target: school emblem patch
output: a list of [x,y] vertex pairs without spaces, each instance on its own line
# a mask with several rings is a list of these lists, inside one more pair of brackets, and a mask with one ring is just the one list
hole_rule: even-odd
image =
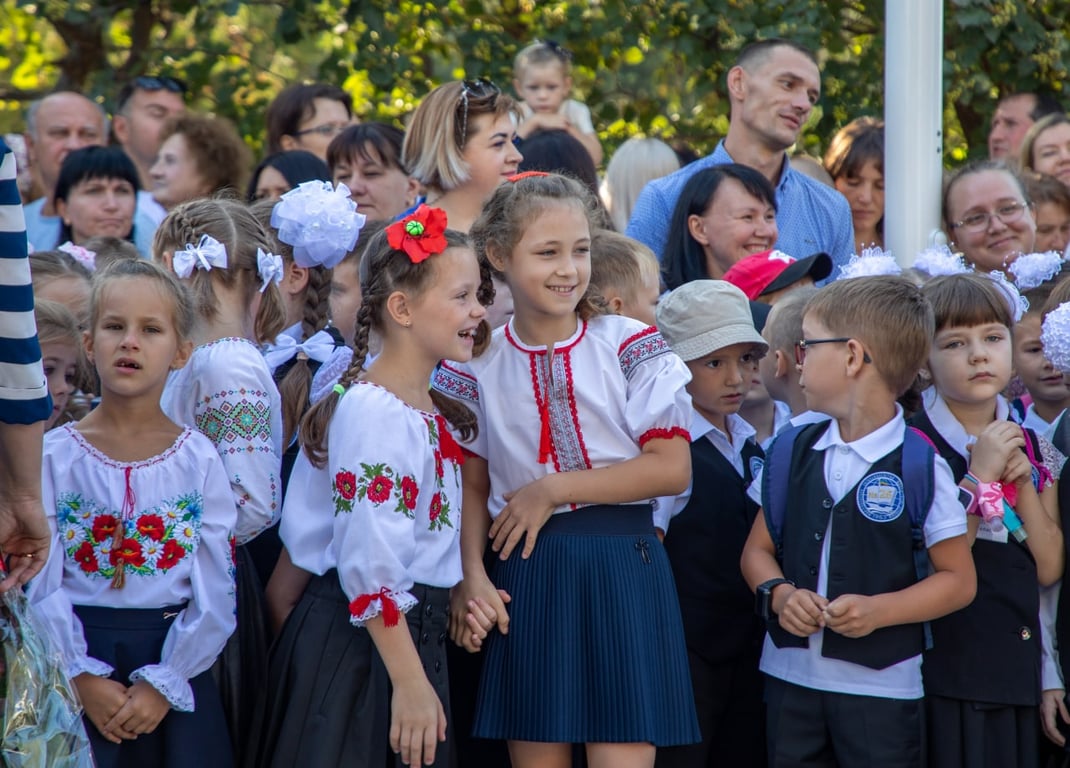
[[856,500],[858,508],[867,519],[879,523],[891,522],[901,515],[905,507],[904,487],[901,478],[889,472],[876,472],[865,477],[858,486]]

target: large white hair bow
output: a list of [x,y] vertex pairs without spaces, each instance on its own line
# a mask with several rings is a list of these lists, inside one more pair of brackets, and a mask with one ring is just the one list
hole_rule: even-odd
[[196,267],[209,272],[213,268],[225,269],[228,265],[227,251],[224,245],[209,235],[205,234],[200,239],[196,246],[187,243],[184,250],[173,252],[173,268],[177,276],[181,278],[188,278]]
[[334,188],[329,181],[306,181],[284,194],[273,208],[270,224],[277,230],[279,240],[293,247],[295,264],[307,268],[318,266],[332,268],[342,261],[355,245],[367,217],[357,212],[357,206],[350,197],[350,191],[343,183]]
[[274,370],[291,359],[300,352],[304,353],[307,357],[320,363],[326,362],[331,356],[336,345],[334,337],[327,331],[321,330],[300,344],[296,339],[286,334],[280,334],[273,344],[269,344],[264,348],[263,355],[268,367]]

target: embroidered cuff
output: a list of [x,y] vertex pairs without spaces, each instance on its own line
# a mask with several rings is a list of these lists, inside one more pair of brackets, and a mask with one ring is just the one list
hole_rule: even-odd
[[131,683],[143,680],[151,685],[168,700],[173,708],[178,711],[193,712],[195,705],[193,692],[188,680],[182,677],[169,667],[162,665],[148,665],[135,670],[130,676]]
[[80,674],[87,673],[106,678],[111,676],[115,669],[103,661],[87,656],[73,659],[68,665],[67,670],[68,677],[72,680]]
[[638,444],[641,448],[648,442],[653,439],[670,439],[676,437],[684,437],[689,443],[691,439],[689,431],[681,427],[673,427],[669,428],[656,428],[648,430],[641,435],[638,440]]
[[400,615],[406,612],[417,604],[416,598],[410,593],[405,591],[397,592],[390,591],[387,587],[383,587],[379,592],[362,594],[350,602],[349,609],[351,615],[350,620],[354,626],[363,627],[367,621],[383,613],[385,626],[396,626],[400,619]]

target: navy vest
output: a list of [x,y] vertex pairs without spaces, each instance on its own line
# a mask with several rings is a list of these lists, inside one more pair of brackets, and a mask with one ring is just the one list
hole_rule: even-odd
[[[902,448],[897,448],[871,465],[863,477],[837,504],[832,501],[824,480],[824,452],[810,449],[824,430],[817,429],[795,441],[792,458],[792,487],[798,490],[787,503],[783,530],[784,556],[782,567],[785,576],[798,586],[816,592],[823,542],[832,519],[827,585],[827,595],[830,601],[843,594],[875,595],[902,590],[917,582],[910,519],[902,486]],[[823,630],[822,655],[879,670],[923,653],[925,641],[922,623],[882,628],[863,638],[848,638],[830,630]],[[766,626],[776,647],[808,647],[810,640],[787,633],[774,618]]]
[[765,455],[753,439],[746,442],[741,450],[744,472],[743,477],[709,440],[703,437],[691,443],[692,471],[692,493],[687,505],[671,522],[664,544],[671,563],[681,608],[686,641],[689,649],[710,663],[724,663],[736,658],[748,647],[759,649],[765,632],[763,622],[755,615],[753,594],[742,577],[739,565],[743,547],[760,507],[746,495],[755,466]]
[[[1039,704],[1041,655],[1038,582],[1035,562],[1027,546],[1010,537],[1005,544],[977,538],[972,549],[977,575],[977,592],[974,601],[967,607],[932,622],[933,646],[924,656],[923,675],[926,693],[964,700],[1016,706],[1035,706]],[[967,471],[967,462],[938,432],[924,411],[918,411],[909,422],[926,434],[952,469],[956,482],[960,482]],[[1029,429],[1025,431],[1036,451],[1036,437]]]

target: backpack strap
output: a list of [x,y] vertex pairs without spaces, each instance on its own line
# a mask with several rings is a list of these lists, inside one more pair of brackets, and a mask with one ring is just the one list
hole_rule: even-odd
[[[904,435],[902,466],[904,488],[906,495],[905,503],[910,519],[914,561],[917,580],[921,581],[931,574],[931,565],[924,537],[924,524],[933,501],[935,490],[934,472],[936,451],[934,445],[926,434],[914,427],[908,427]],[[924,622],[925,650],[931,649],[933,643],[930,622]]]
[[775,548],[775,555],[778,562],[783,562],[783,529],[787,503],[790,491],[792,458],[798,437],[808,430],[814,432],[818,426],[827,426],[829,422],[824,420],[815,424],[807,424],[790,427],[776,436],[767,451],[762,476],[762,506],[767,528]]

